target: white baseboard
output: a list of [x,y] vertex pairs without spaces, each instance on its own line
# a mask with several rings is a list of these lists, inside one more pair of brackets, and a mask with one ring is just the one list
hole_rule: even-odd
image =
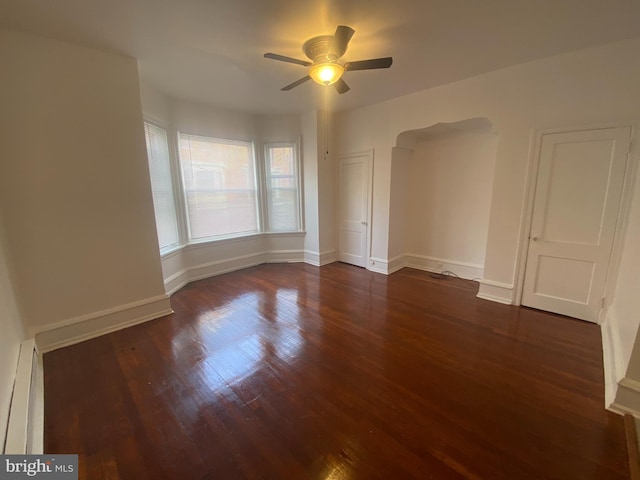
[[188,282],[195,281],[254,266],[267,263],[267,254],[264,252],[257,253],[225,259],[198,265],[188,268]]
[[405,255],[399,255],[388,260],[387,265],[387,270],[388,274],[390,274],[400,270],[406,266],[406,259]]
[[4,454],[43,454],[44,424],[44,389],[42,357],[38,351],[34,339],[28,339],[21,344],[20,351],[9,416]]
[[386,275],[390,274],[389,269],[389,263],[387,260],[375,257],[370,257],[369,264],[366,268],[370,271]]
[[267,257],[266,263],[299,263],[304,262],[304,251],[300,250],[278,250],[276,251],[270,251],[266,253]]
[[195,281],[266,263],[293,263],[306,262],[306,253],[301,250],[277,250],[279,251],[260,252],[248,255],[239,256],[193,266],[179,271],[167,278],[164,283],[167,295],[171,295],[189,283]]
[[164,294],[157,296],[66,320],[33,331],[39,351],[43,353],[81,342],[89,339],[173,313],[168,295]]
[[408,253],[404,255],[404,266],[429,272],[440,273],[444,271],[449,271],[462,278],[472,280],[477,280],[483,278],[484,269],[484,265],[475,264],[459,261],[421,255],[413,253]]
[[482,277],[483,270],[483,266],[447,259],[443,259],[415,254],[404,254],[387,259],[371,257],[367,269],[374,272],[388,275],[406,267],[429,272],[440,273],[443,271],[449,271],[464,279],[477,279]]
[[304,263],[310,264],[316,266],[321,266],[329,264],[337,261],[337,250],[329,250],[321,252],[317,252],[308,250],[304,250],[304,254],[303,259]]
[[321,252],[320,253],[320,266],[323,266],[338,261],[337,252],[337,250],[333,249],[335,250],[329,250]]
[[321,253],[308,250],[304,250],[303,254],[304,256],[304,263],[305,263],[316,266],[320,266],[320,254]]
[[174,293],[182,288],[189,283],[189,276],[187,270],[181,270],[164,280],[165,290],[166,294],[169,296],[173,295]]
[[605,391],[605,407],[610,411],[621,414],[631,414],[635,417],[640,419],[640,381],[624,376],[627,374],[622,355],[622,350],[619,326],[614,308],[607,308],[601,325]]
[[618,383],[624,376],[624,368],[621,356],[621,346],[619,334],[615,317],[612,313],[611,309],[607,309],[601,328],[604,373],[605,395],[605,407],[609,408],[615,401],[618,388]]
[[614,413],[625,414],[631,414],[636,418],[640,419],[640,382],[625,377],[619,382],[614,402],[606,408]]
[[509,305],[513,304],[513,285],[494,281],[486,279],[481,279],[479,290],[477,297],[483,299],[495,302]]

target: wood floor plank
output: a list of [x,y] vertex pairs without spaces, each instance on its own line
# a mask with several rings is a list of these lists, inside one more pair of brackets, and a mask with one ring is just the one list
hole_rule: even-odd
[[477,283],[458,279],[435,280],[427,273],[406,268],[387,277],[337,262],[320,268],[304,264],[264,265],[192,283],[171,297],[174,314],[73,346],[45,354],[45,448],[48,453],[79,453],[81,478],[158,479],[312,478],[561,479],[629,479],[629,471],[623,418],[605,411],[600,330],[597,325],[530,309],[493,303],[476,298]]

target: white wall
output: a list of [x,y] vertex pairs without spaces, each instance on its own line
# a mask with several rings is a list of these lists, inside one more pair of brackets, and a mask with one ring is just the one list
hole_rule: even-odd
[[[44,342],[51,345],[76,334],[85,336],[112,328],[117,324],[138,321],[169,312],[169,303],[163,288],[144,139],[137,67],[134,59],[43,38],[2,30],[0,34],[0,62],[3,66],[3,87],[0,91],[0,165],[0,204],[4,211],[7,253],[17,298],[30,336],[58,328],[60,335]],[[82,334],[68,326],[77,323],[83,324]]]
[[21,342],[25,339],[25,335],[8,268],[4,246],[4,233],[0,214],[0,336],[0,453],[4,450],[4,446],[10,405]]
[[170,121],[170,107],[168,98],[154,87],[145,83],[140,83],[140,89],[141,101],[145,117],[163,126],[169,125]]
[[302,141],[303,179],[304,187],[304,206],[305,228],[307,233],[304,243],[304,250],[313,258],[317,258],[317,264],[320,260],[320,234],[318,197],[319,193],[318,179],[319,147],[318,139],[319,123],[319,116],[317,110],[301,115]]
[[316,265],[322,265],[336,261],[336,230],[335,226],[336,204],[336,157],[333,146],[333,136],[326,122],[332,123],[330,115],[323,111],[313,111],[301,115],[303,164],[305,225],[307,234],[304,246],[306,262]]
[[389,256],[390,270],[394,271],[404,266],[404,255],[406,251],[406,237],[407,225],[415,220],[408,215],[408,200],[409,194],[408,190],[410,170],[413,153],[413,142],[410,148],[394,147],[392,153],[392,163],[390,184],[389,237]]
[[[626,235],[623,246],[614,296],[611,306],[611,314],[616,320],[619,329],[621,356],[624,365],[628,366],[640,323],[640,169],[637,169],[635,188],[629,214],[629,221],[626,228]],[[640,362],[629,370],[640,380]]]
[[640,297],[638,293],[640,289],[640,170],[636,162],[635,186],[630,204],[628,222],[626,226],[626,232],[619,260],[619,268],[612,299],[609,306],[606,310],[602,326],[603,340],[603,351],[605,362],[605,377],[607,404],[612,403],[612,409],[640,415]]
[[[605,379],[607,403],[613,411],[628,412],[640,419],[640,248],[640,169],[638,167],[625,238],[623,245],[613,299],[602,326],[603,338],[603,352],[605,359]],[[636,158],[639,153],[636,148]]]
[[257,134],[257,117],[246,113],[223,109],[176,99],[169,99],[171,125],[177,132],[224,139],[244,141],[253,141]]
[[389,250],[390,187],[392,150],[400,133],[423,128],[442,122],[454,122],[466,119],[483,117],[489,119],[500,139],[497,149],[485,263],[484,279],[493,285],[483,284],[480,289],[496,288],[490,293],[509,302],[513,300],[516,277],[518,253],[522,232],[523,210],[526,191],[530,141],[534,129],[581,125],[590,125],[608,122],[633,124],[640,115],[640,93],[637,86],[640,81],[640,40],[636,39],[548,58],[504,69],[359,109],[340,113],[337,118],[338,152],[346,153],[374,148],[375,152],[372,257],[388,258]]
[[391,186],[406,189],[407,193],[405,254],[438,263],[455,265],[473,267],[473,275],[481,278],[484,265],[497,140],[497,136],[490,133],[478,133],[472,132],[429,136],[415,145],[409,168],[407,185]]
[[300,137],[302,133],[301,128],[301,120],[299,115],[260,115],[256,117],[258,135],[258,139],[263,142],[274,142],[299,141]]
[[336,260],[338,230],[336,225],[337,219],[338,189],[337,185],[338,179],[338,173],[337,158],[335,148],[335,133],[333,129],[333,113],[322,110],[319,114],[318,145],[318,197],[320,233],[319,240],[319,250],[321,254],[321,264],[331,263]]

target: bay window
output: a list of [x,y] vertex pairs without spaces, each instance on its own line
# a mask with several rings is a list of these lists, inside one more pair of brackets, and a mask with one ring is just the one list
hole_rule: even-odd
[[[263,233],[302,232],[302,216],[299,160],[296,142],[265,143],[262,161],[257,162],[253,142],[229,140],[181,133],[177,134],[179,158],[171,158],[165,130],[145,121],[145,129],[158,236],[162,254],[180,245],[180,238],[186,239],[186,243],[204,242]],[[178,194],[179,203],[174,197],[174,189]]]

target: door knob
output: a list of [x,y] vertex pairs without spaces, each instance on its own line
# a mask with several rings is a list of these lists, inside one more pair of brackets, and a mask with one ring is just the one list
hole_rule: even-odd
[[531,240],[536,241],[540,240],[539,239],[539,237],[535,235],[531,237]]
[[361,224],[366,226],[367,224],[367,222],[365,221],[361,221]]

